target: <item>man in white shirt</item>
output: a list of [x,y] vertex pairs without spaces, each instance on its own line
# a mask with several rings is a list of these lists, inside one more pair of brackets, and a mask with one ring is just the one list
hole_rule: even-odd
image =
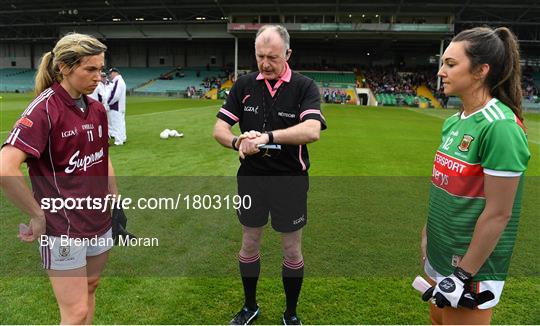
[[125,120],[126,100],[126,85],[118,69],[116,68],[112,68],[108,71],[112,82],[108,85],[110,90],[107,103],[109,107],[110,114],[109,115],[109,130],[110,136],[114,138],[114,145],[122,145],[127,141]]
[[104,71],[101,75],[102,79],[98,84],[98,85],[92,94],[88,95],[90,97],[98,101],[103,104],[107,112],[107,114],[109,110],[107,102],[109,96],[108,95],[108,81],[105,74]]

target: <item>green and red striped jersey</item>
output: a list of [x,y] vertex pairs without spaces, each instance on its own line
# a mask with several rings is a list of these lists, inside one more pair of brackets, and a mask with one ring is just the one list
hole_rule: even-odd
[[427,234],[428,245],[427,253],[430,264],[441,274],[447,275],[451,274],[468,249],[477,221],[485,206],[484,181],[484,174],[506,177],[520,177],[520,182],[513,205],[512,216],[495,249],[475,276],[475,280],[505,280],[516,238],[521,207],[523,183],[523,173],[526,169],[530,155],[526,135],[523,125],[510,108],[494,97],[483,108],[468,116],[458,113],[450,117],[444,122],[442,132],[442,142],[435,155],[428,211]]

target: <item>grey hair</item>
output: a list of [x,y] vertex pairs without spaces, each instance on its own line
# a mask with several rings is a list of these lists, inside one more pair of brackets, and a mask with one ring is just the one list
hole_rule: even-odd
[[257,40],[260,35],[265,31],[269,29],[272,29],[278,33],[282,40],[284,44],[285,50],[286,53],[290,48],[290,38],[289,34],[287,30],[284,26],[281,25],[271,24],[261,26],[257,32],[255,40]]

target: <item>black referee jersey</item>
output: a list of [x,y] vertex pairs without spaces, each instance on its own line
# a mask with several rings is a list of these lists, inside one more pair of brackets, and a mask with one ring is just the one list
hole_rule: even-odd
[[[266,81],[260,73],[254,72],[240,77],[233,86],[225,103],[218,113],[218,118],[232,125],[238,122],[242,133],[251,130],[264,132],[287,128],[298,124],[308,119],[314,119],[320,121],[322,130],[326,129],[326,123],[320,108],[320,95],[319,90],[314,81],[307,77],[292,71],[286,64],[286,72],[276,81]],[[306,174],[310,165],[307,145],[281,145],[281,150],[275,149],[263,149],[258,153],[240,160],[243,167],[248,169],[255,174],[300,174]]]

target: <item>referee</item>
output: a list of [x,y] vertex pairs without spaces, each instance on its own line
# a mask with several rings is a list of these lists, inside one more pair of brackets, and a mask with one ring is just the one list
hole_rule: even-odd
[[[241,163],[237,175],[239,196],[250,195],[252,204],[250,209],[239,209],[237,215],[243,227],[242,245],[239,254],[239,264],[245,296],[244,307],[231,319],[231,324],[249,324],[261,314],[256,299],[256,288],[260,270],[260,245],[263,229],[271,215],[272,228],[281,233],[283,253],[282,276],[286,299],[286,308],[281,321],[286,325],[300,324],[296,309],[304,272],[304,264],[301,248],[302,229],[307,221],[307,202],[309,158],[306,144],[319,140],[321,129],[326,129],[326,122],[320,110],[320,93],[314,81],[291,70],[287,62],[291,54],[289,34],[284,27],[277,25],[265,25],[258,30],[255,41],[255,48],[258,71],[240,77],[232,88],[226,102],[219,111],[214,131],[214,138],[224,146],[238,151]],[[242,134],[236,137],[230,130],[235,123],[239,123]]]

